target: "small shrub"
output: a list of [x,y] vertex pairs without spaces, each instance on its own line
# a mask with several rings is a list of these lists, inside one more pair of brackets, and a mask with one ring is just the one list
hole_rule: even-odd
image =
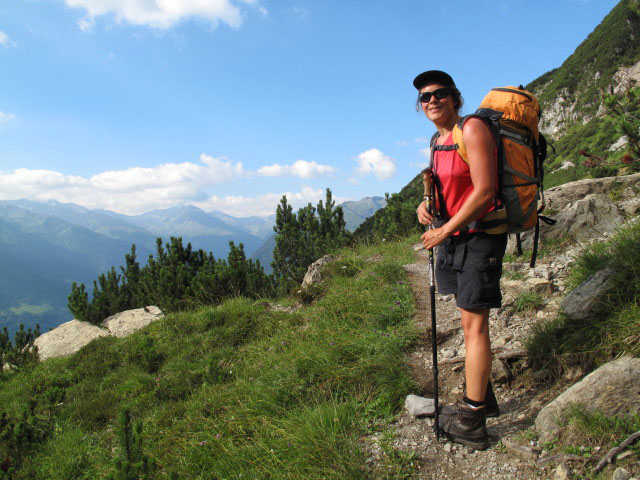
[[165,358],[165,354],[158,348],[153,338],[147,335],[140,337],[135,337],[135,340],[131,340],[130,347],[126,350],[125,357],[128,362],[136,365],[146,372],[150,373],[154,373],[159,369]]
[[522,291],[524,292],[520,292],[514,300],[514,308],[516,312],[532,311],[536,310],[540,308],[544,305],[544,300],[541,294],[534,292]]

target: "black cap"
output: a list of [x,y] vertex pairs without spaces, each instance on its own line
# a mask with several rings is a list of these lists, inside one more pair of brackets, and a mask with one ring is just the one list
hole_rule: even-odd
[[449,87],[454,87],[455,89],[455,84],[451,76],[446,73],[442,71],[436,70],[429,70],[431,71],[426,71],[420,74],[413,80],[413,84],[415,88],[419,90],[426,85],[436,83]]

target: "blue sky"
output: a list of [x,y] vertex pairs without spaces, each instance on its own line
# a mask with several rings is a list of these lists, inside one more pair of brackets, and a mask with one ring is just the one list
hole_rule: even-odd
[[131,214],[188,203],[237,216],[270,215],[284,193],[296,207],[321,199],[327,186],[339,201],[399,191],[421,169],[433,127],[414,107],[416,93],[410,82],[421,71],[436,68],[451,72],[465,100],[464,114],[472,112],[490,87],[526,83],[560,65],[618,2],[610,0],[451,0],[447,2],[408,0],[383,1],[243,0],[0,0],[0,200],[17,198],[50,199]]

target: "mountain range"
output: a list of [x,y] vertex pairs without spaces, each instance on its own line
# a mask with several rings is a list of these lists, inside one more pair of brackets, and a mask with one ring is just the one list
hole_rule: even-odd
[[[0,267],[4,274],[0,278],[0,328],[5,326],[14,332],[21,323],[33,328],[37,322],[44,332],[71,318],[66,306],[72,282],[83,283],[90,288],[99,274],[124,263],[124,257],[135,243],[137,257],[143,264],[156,250],[156,239],[161,238],[166,242],[172,237],[181,237],[185,243],[190,242],[193,248],[213,252],[216,258],[227,258],[230,241],[243,244],[246,256],[260,260],[267,273],[271,271],[272,252],[275,245],[273,229],[276,216],[237,218],[218,211],[207,212],[194,206],[175,207],[131,216],[100,209],[93,210],[71,203],[62,203],[52,200],[41,202],[23,199],[0,201]],[[367,197],[359,201],[350,201],[342,204],[348,229],[353,230],[368,216],[385,205],[382,197]]]

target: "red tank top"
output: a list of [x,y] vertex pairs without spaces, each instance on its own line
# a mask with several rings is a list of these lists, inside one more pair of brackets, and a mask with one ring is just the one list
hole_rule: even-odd
[[[433,158],[433,171],[436,178],[436,184],[437,188],[441,189],[438,195],[438,201],[444,199],[444,203],[445,211],[440,206],[440,212],[445,214],[445,218],[450,218],[456,214],[473,191],[474,187],[471,178],[469,166],[461,157],[456,150],[435,150]],[[495,205],[491,204],[474,220],[480,220],[488,213],[496,209]],[[441,145],[446,146],[454,145],[451,133]],[[479,230],[471,229],[468,232],[474,232]],[[459,231],[453,234],[458,235]]]

